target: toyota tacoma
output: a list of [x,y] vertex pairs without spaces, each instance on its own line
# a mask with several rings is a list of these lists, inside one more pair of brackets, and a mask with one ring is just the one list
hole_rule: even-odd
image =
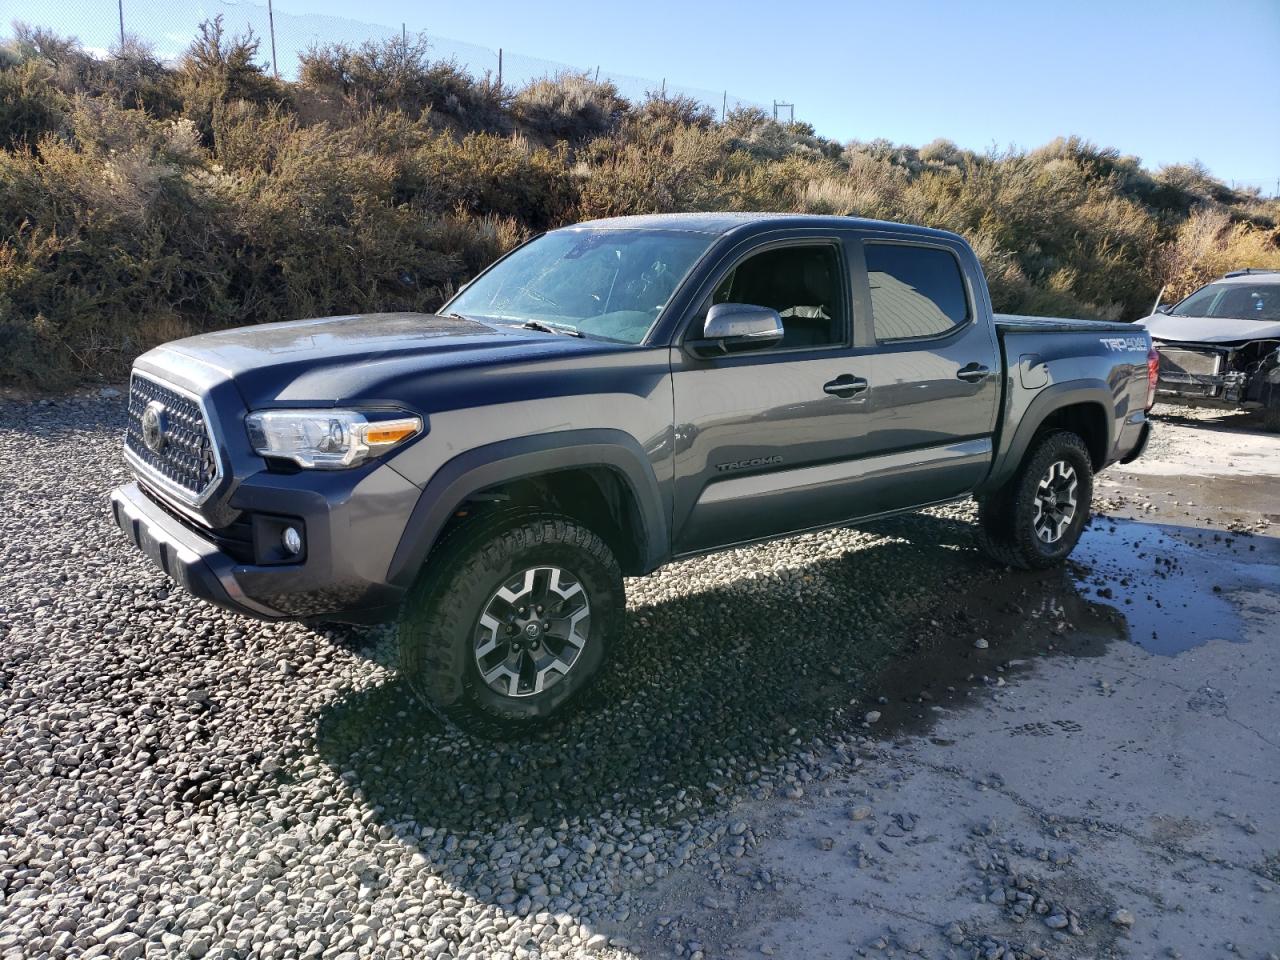
[[1156,365],[1148,333],[1134,325],[994,315],[981,267],[967,242],[951,232],[853,218],[762,214],[692,214],[609,219],[553,230],[522,245],[482,272],[433,315],[398,313],[329,317],[212,332],[160,346],[137,359],[129,390],[125,456],[135,478],[110,495],[115,521],[144,553],[195,596],[253,617],[364,621],[398,619],[403,672],[428,705],[450,720],[489,734],[535,724],[575,698],[603,666],[624,611],[623,576],[641,576],[672,560],[975,496],[980,539],[999,563],[1044,568],[1068,556],[1088,519],[1095,471],[1140,456],[1147,439]]

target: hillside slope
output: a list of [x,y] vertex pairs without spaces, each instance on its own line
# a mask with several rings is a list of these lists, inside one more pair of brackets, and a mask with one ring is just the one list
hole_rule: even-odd
[[20,25],[0,50],[0,382],[54,387],[87,378],[120,376],[136,354],[159,341],[215,327],[352,311],[432,308],[475,271],[533,231],[601,215],[707,209],[811,211],[917,222],[959,231],[973,243],[988,270],[997,310],[1129,319],[1146,314],[1162,285],[1169,300],[1229,267],[1280,266],[1280,201],[1230,189],[1194,164],[1146,171],[1137,160],[1072,136],[1032,151],[977,154],[940,140],[919,149],[880,141],[836,144],[802,123],[781,125],[757,110],[731,113],[720,122],[708,107],[679,97],[626,102],[612,85],[569,74],[545,79],[513,92],[430,58],[425,40],[316,48],[302,58],[298,83],[279,83],[263,69],[253,37],[228,37],[217,20],[205,24],[180,63],[168,68],[134,40],[103,61],[84,53],[75,42]]

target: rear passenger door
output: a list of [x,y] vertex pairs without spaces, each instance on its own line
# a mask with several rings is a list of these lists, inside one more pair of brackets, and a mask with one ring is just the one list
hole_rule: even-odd
[[943,236],[885,231],[865,234],[856,257],[853,281],[870,317],[870,331],[854,372],[868,381],[862,453],[864,482],[859,490],[857,513],[864,515],[921,505],[966,494],[985,476],[991,463],[1000,389],[1001,362],[985,287],[970,281],[981,270],[968,246]]

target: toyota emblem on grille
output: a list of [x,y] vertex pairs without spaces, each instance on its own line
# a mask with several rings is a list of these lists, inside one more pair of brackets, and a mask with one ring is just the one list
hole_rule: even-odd
[[146,407],[141,418],[141,429],[143,442],[150,451],[157,454],[163,449],[165,443],[166,423],[166,408],[161,402],[152,400]]

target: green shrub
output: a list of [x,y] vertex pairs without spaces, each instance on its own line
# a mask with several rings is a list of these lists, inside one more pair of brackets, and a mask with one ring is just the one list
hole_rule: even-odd
[[477,82],[455,62],[429,59],[430,44],[424,34],[410,38],[367,41],[357,45],[338,43],[316,45],[300,56],[300,85],[316,93],[345,101],[352,112],[357,114],[373,108],[401,111],[416,119],[433,112],[451,120],[467,129],[499,131],[509,128],[501,91],[487,77]]
[[461,209],[476,215],[490,214],[514,217],[539,230],[572,218],[574,196],[563,153],[533,146],[522,138],[472,133],[458,141],[445,134],[434,136],[403,155],[396,187],[398,200],[411,204],[417,209],[439,214]]
[[425,39],[319,47],[303,55],[301,82],[282,85],[266,74],[254,36],[229,37],[216,17],[206,23],[176,69],[166,68],[134,40],[100,58],[49,31],[17,25],[0,58],[0,381],[58,387],[88,376],[123,374],[136,354],[161,341],[215,327],[357,311],[433,309],[468,277],[535,231],[580,219],[623,214],[707,210],[791,210],[915,222],[957,231],[970,240],[987,273],[994,305],[1003,312],[1129,318],[1145,314],[1163,283],[1167,301],[1236,266],[1280,266],[1280,200],[1226,187],[1196,163],[1146,171],[1136,159],[1074,136],[1032,150],[978,154],[941,139],[919,148],[880,140],[835,144],[803,123],[781,123],[757,109],[734,110],[718,123],[713,109],[683,96],[650,96],[633,107],[610,85],[574,73],[540,80],[510,94],[446,61],[433,61]]
[[678,212],[734,207],[729,183],[724,175],[723,166],[727,149],[726,138],[720,130],[705,131],[695,127],[681,126],[666,137],[656,140],[629,141],[617,136],[592,145],[591,158],[578,167],[581,176],[579,214],[582,219],[632,214]]
[[194,122],[208,145],[213,143],[215,114],[227,104],[240,100],[260,104],[287,99],[286,89],[279,82],[268,76],[264,65],[258,61],[260,43],[251,30],[235,36],[227,36],[221,14],[200,24],[198,36],[183,56],[177,71],[177,93],[182,98],[184,114]]
[[515,94],[511,107],[513,117],[524,130],[543,139],[580,142],[606,133],[618,123],[630,104],[620,96],[612,81],[596,82],[585,74],[565,72],[552,77],[533,81]]
[[1280,230],[1233,221],[1228,210],[1210,205],[1195,208],[1190,217],[1179,226],[1172,238],[1159,247],[1154,256],[1156,275],[1165,289],[1161,299],[1165,302],[1172,302],[1182,298],[1198,287],[1230,270],[1248,267],[1280,269]]
[[38,150],[0,151],[0,236],[0,317],[5,318],[9,339],[40,346],[41,369],[11,371],[9,376],[51,385],[91,373],[122,370],[136,353],[157,341],[156,337],[225,323],[235,318],[225,284],[234,249],[223,229],[223,213],[180,169],[142,145],[116,153],[46,137]]
[[67,109],[67,99],[51,84],[51,69],[37,61],[31,60],[0,68],[0,147],[15,148],[21,144],[34,145],[44,134],[60,129]]

